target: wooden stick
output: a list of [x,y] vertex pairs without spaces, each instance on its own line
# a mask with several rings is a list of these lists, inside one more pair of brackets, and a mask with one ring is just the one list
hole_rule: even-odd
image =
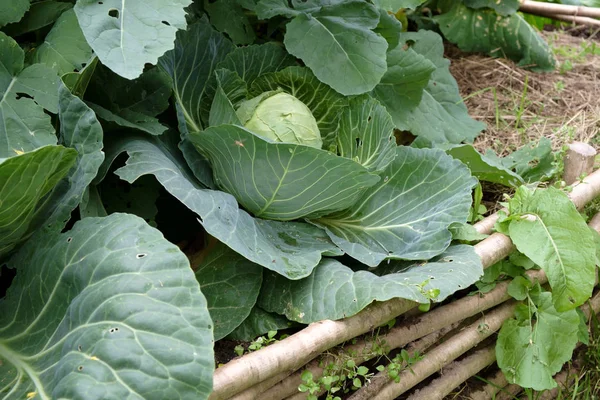
[[[447,334],[455,329],[460,325],[460,321],[459,321],[445,327],[409,344],[405,349],[412,358],[417,353],[422,354],[437,343]],[[388,372],[385,370],[371,377],[368,384],[369,388],[374,389],[372,392],[356,392],[346,400],[367,400],[371,399],[371,393],[375,393],[390,382]],[[304,400],[308,396],[304,393],[299,393],[295,395],[285,399],[287,400]],[[318,395],[323,394],[326,390],[321,390]],[[277,397],[277,400],[279,400],[284,397]]]
[[499,329],[505,321],[513,316],[514,310],[516,303],[513,301],[508,301],[482,317],[454,336],[430,351],[424,359],[414,364],[410,370],[405,370],[400,373],[400,382],[387,384],[372,400],[392,400],[404,393],[414,386],[441,369],[491,335]]
[[600,195],[600,169],[587,176],[578,184],[574,186],[569,196],[575,205],[577,209],[581,209],[588,203]]
[[565,15],[559,14],[549,14],[545,15],[540,13],[540,16],[544,16],[553,19],[566,22],[570,22],[576,24],[589,26],[596,27],[600,27],[600,20],[592,18],[580,16]]
[[[417,339],[430,335],[434,335],[439,330],[473,316],[498,305],[510,298],[507,292],[509,281],[501,282],[491,291],[481,296],[466,296],[429,312],[409,319],[379,337],[379,341],[385,344],[390,350],[402,347]],[[320,359],[314,360],[301,370],[295,373],[287,379],[260,396],[263,400],[278,400],[294,394],[301,382],[301,373],[307,369],[311,371],[314,379],[320,378],[328,364],[348,359],[347,354],[357,354],[352,359],[359,365],[374,357],[373,349],[376,344],[372,341],[362,339],[355,344],[346,347],[338,352]],[[366,385],[351,398],[352,400],[363,399],[370,399],[382,387],[391,381],[384,370],[376,380],[381,383],[377,386],[370,384]],[[539,281],[541,285],[548,281],[542,270],[527,271],[529,279],[533,282]]]
[[[395,332],[390,331],[388,334],[393,334],[392,338],[385,337],[386,342],[390,344],[390,348],[402,347],[402,341],[394,338],[401,338],[405,336],[409,339],[415,334],[410,331],[421,331],[423,325],[434,324],[441,327],[454,321],[461,321],[469,317],[476,315],[509,299],[510,297],[507,292],[509,281],[503,282],[499,282],[495,288],[489,292],[481,296],[467,296],[446,305],[438,308],[422,316],[420,321],[407,321],[401,326],[394,328]],[[386,374],[379,381],[378,385],[373,385],[369,384],[364,386],[355,393],[350,399],[355,400],[365,400],[373,398],[383,387],[392,382]],[[532,283],[538,281],[541,285],[547,282],[547,278],[544,272],[540,270],[532,270],[525,273]]]
[[470,394],[470,400],[489,400],[493,398],[502,388],[508,385],[508,382],[502,371],[499,368],[493,375],[486,377],[487,384],[479,390],[475,391]]
[[546,3],[528,0],[521,0],[519,11],[535,14],[541,14],[539,13],[559,15],[584,16],[594,18],[600,18],[600,8],[566,5],[560,4]]
[[494,399],[497,400],[514,400],[519,393],[524,389],[518,385],[514,384],[510,384],[501,389],[496,395]]
[[291,372],[296,370],[321,353],[345,341],[353,338],[384,324],[391,319],[415,307],[416,303],[403,299],[393,299],[385,302],[376,302],[354,316],[339,321],[325,320],[314,323],[297,333],[287,338],[262,349],[231,361],[215,371],[213,378],[214,391],[208,399],[228,399],[238,393],[258,383],[271,378],[286,370]]
[[446,367],[441,377],[434,380],[422,389],[414,391],[406,400],[419,400],[423,399],[434,400],[441,400],[459,386],[471,377],[490,365],[495,362],[496,358],[495,351],[495,345],[492,343],[481,349],[474,352],[463,359],[453,363]]
[[[569,145],[564,160],[564,168],[563,179],[568,186],[580,180],[581,176],[586,176],[592,173],[596,154],[596,150],[588,144],[580,142],[574,142]],[[600,20],[596,22],[600,24]]]

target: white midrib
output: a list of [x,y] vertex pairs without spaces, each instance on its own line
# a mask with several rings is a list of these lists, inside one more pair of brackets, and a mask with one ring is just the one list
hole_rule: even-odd
[[9,85],[6,89],[4,94],[0,100],[0,106],[5,102],[14,85],[14,84],[17,80],[17,78],[15,77],[13,77]]
[[27,362],[23,361],[20,355],[4,345],[1,341],[0,344],[0,359],[4,359],[16,367],[18,371],[23,371],[31,380],[35,388],[36,395],[36,399],[38,398],[42,400],[51,400],[51,397],[44,391],[44,387],[39,379],[38,373]]
[[124,34],[125,6],[125,0],[122,0],[122,7],[120,17],[121,21],[120,22],[120,47],[122,54],[124,63],[125,61],[124,40]]
[[546,225],[538,214],[534,213],[526,213],[528,214],[535,215],[537,219],[543,228],[556,254],[564,279],[565,289],[569,292],[568,284],[567,271],[557,246]]

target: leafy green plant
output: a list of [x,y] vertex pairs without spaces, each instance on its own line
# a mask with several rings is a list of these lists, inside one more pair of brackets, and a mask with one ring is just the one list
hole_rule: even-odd
[[[17,0],[0,10],[0,262],[17,273],[0,305],[0,393],[3,398],[208,398],[212,388],[213,341],[226,337],[253,338],[291,325],[352,316],[371,303],[400,297],[428,305],[476,282],[482,274],[481,260],[471,245],[454,243],[450,226],[460,226],[477,217],[470,210],[477,177],[516,186],[541,175],[479,154],[469,144],[485,127],[469,117],[443,54],[442,36],[433,31],[407,32],[407,20],[426,9],[422,1],[370,2],[361,0],[329,1],[160,1],[78,0],[73,2]],[[476,49],[450,21],[458,15],[485,16],[487,27],[503,28],[518,41],[504,53],[538,70],[552,66],[544,43],[520,17],[489,2],[463,2],[434,17],[446,37],[477,51],[498,47],[495,39]],[[588,294],[554,263],[550,265],[557,310],[572,298],[578,305]],[[341,375],[358,388],[370,375],[363,367],[347,365]],[[429,146],[397,146],[394,130],[408,130]],[[512,215],[503,222],[518,237],[522,221]],[[538,200],[524,196],[518,208],[538,207]],[[269,333],[252,345],[257,350],[275,339]],[[540,203],[538,213],[545,221],[547,206]],[[471,170],[463,154],[478,162]],[[321,383],[336,387],[333,380]]]
[[375,368],[381,372],[385,370],[388,374],[389,378],[398,384],[400,381],[400,372],[406,369],[410,369],[412,365],[421,360],[424,356],[416,352],[411,355],[403,348],[398,354],[391,359],[389,359],[389,363],[386,365],[379,365]]
[[[596,235],[586,226],[585,221],[570,201],[565,193],[554,188],[531,190],[521,186],[508,204],[510,215],[500,218],[498,228],[509,235],[518,249],[545,271],[552,291],[543,291],[539,284],[533,284],[523,276],[516,276],[509,285],[508,292],[514,299],[526,302],[517,306],[515,318],[506,322],[500,331],[496,348],[498,363],[509,380],[524,387],[539,390],[550,389],[556,386],[553,376],[571,356],[578,340],[586,341],[586,335],[579,334],[581,321],[576,309],[590,297],[594,286],[596,265],[598,261],[595,248]],[[580,253],[579,245],[583,245],[590,250]]]
[[[277,341],[275,337],[277,335],[277,331],[268,331],[266,336],[260,336],[255,339],[251,341],[247,347],[248,352],[256,351]],[[242,356],[247,350],[241,345],[236,345],[234,350],[238,356]],[[286,338],[286,335],[282,335],[280,339]]]
[[374,374],[365,366],[358,366],[353,359],[348,359],[328,364],[325,368],[322,376],[315,381],[312,372],[308,369],[302,372],[301,378],[303,383],[299,385],[298,390],[301,392],[309,392],[308,399],[316,400],[320,392],[324,391],[327,400],[335,400],[342,399],[335,393],[348,393],[362,387],[364,383],[367,383]]

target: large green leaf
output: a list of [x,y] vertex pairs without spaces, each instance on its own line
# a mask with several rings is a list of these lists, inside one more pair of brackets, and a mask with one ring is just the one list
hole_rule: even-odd
[[520,0],[500,0],[502,1],[494,0],[464,0],[464,4],[469,7],[475,9],[486,8],[490,8],[494,10],[501,15],[507,15],[514,14],[519,8],[520,4]]
[[325,228],[333,241],[350,256],[369,266],[376,266],[386,258],[396,259],[425,260],[442,253],[449,246],[452,236],[448,229],[453,222],[467,222],[471,200],[471,190],[476,184],[465,165],[453,159],[440,150],[424,149],[415,149],[408,147],[397,147],[395,160],[379,175],[383,178],[372,187],[349,209],[311,221],[319,226]]
[[61,146],[46,146],[34,151],[0,161],[0,261],[28,234],[32,231],[31,223],[36,208],[42,202],[42,198],[64,177],[75,162],[77,154],[75,150],[65,148]]
[[439,24],[441,31],[448,40],[458,45],[461,50],[472,52],[483,52],[495,57],[507,57],[517,62],[519,66],[527,67],[534,71],[552,71],[555,67],[555,61],[551,50],[542,37],[517,13],[507,16],[498,15],[494,10],[487,9],[475,10],[468,8],[458,0],[449,11],[438,16],[434,17]]
[[349,107],[345,108],[341,116],[337,135],[338,151],[341,156],[351,159],[361,164],[370,171],[379,171],[385,169],[394,159],[396,152],[396,142],[393,133],[394,125],[388,112],[377,100],[366,95],[351,99]]
[[89,61],[92,55],[92,50],[86,41],[80,28],[76,17],[74,11],[70,10],[63,13],[58,19],[50,31],[46,36],[43,43],[34,50],[32,61],[38,63],[42,63],[53,69],[60,75],[71,72],[78,71]]
[[175,98],[188,129],[192,132],[201,130],[208,122],[208,117],[215,86],[209,85],[209,80],[213,78],[215,68],[234,48],[233,44],[221,34],[213,29],[205,18],[189,26],[188,31],[178,31],[174,49],[168,52],[160,59],[159,64],[171,77]]
[[[58,104],[58,83],[59,79],[54,71],[42,64],[34,64],[24,69],[24,52],[13,39],[0,32],[0,158],[7,158],[23,152],[27,152],[48,144],[56,144],[56,137],[48,115],[44,113],[43,107],[52,112],[56,112]],[[21,95],[26,94],[32,98]]]
[[209,115],[209,126],[228,124],[242,125],[236,113],[235,106],[245,100],[246,95],[245,84],[236,72],[225,69],[219,69],[214,72],[217,80],[217,89],[215,93]]
[[519,175],[503,165],[502,160],[497,157],[489,157],[487,154],[483,155],[476,150],[472,145],[459,145],[450,147],[446,152],[453,157],[461,161],[469,167],[472,175],[483,181],[496,183],[515,188],[524,183],[523,179]]
[[208,308],[214,325],[214,340],[219,340],[229,334],[236,328],[248,317],[256,302],[262,282],[263,268],[234,252],[229,248],[220,242],[213,247],[208,248],[209,254],[197,265],[192,265],[203,294],[207,297]]
[[11,0],[4,3],[2,9],[0,13],[0,27],[10,23],[14,23],[19,21],[26,13],[30,6],[30,0]]
[[572,357],[573,350],[578,340],[579,317],[575,309],[564,312],[558,312],[553,306],[550,292],[539,293],[538,305],[535,312],[536,322],[528,320],[520,321],[513,319],[506,321],[499,332],[496,347],[496,354],[499,366],[510,383],[515,383],[523,387],[530,388],[540,391],[556,387],[556,381],[551,377],[561,369],[562,365]]
[[[388,51],[387,58],[388,72],[390,67],[389,59],[391,50],[396,48],[399,42],[399,37],[401,33],[403,28],[403,24],[393,14],[389,14],[386,10],[379,8],[380,17],[378,25],[373,31],[385,38],[388,43]],[[388,73],[387,70],[384,76]]]
[[242,7],[237,0],[217,0],[217,1],[205,3],[205,8],[210,17],[211,23],[219,30],[226,33],[236,45],[246,45],[254,42],[256,35]]
[[507,169],[513,171],[520,176],[527,182],[538,182],[550,179],[559,171],[555,163],[555,157],[550,139],[542,137],[537,144],[533,143],[529,143],[521,148],[505,157],[498,157],[492,150],[488,149],[485,154],[486,158],[504,166]]
[[162,134],[167,128],[159,122],[156,116],[167,109],[172,91],[168,75],[159,68],[153,68],[146,71],[139,77],[134,80],[125,79],[115,74],[107,68],[98,66],[89,85],[89,91],[85,101],[97,114],[102,119],[115,123],[120,126],[138,129],[154,135]]
[[60,143],[77,151],[77,158],[74,168],[70,170],[66,178],[61,181],[44,200],[44,204],[36,211],[35,226],[52,226],[59,232],[70,218],[72,212],[80,203],[86,189],[97,174],[104,158],[103,147],[103,134],[102,129],[93,111],[89,109],[82,100],[70,93],[68,89],[61,84],[59,92]]
[[232,332],[227,337],[227,339],[235,340],[250,341],[270,331],[277,331],[283,329],[289,328],[293,323],[283,316],[275,313],[270,313],[257,306],[255,306],[251,311],[248,317]]
[[292,220],[304,217],[317,217],[350,207],[365,191],[379,180],[378,176],[370,173],[362,166],[354,161],[339,157],[327,151],[296,144],[268,142],[241,127],[232,125],[222,125],[209,128],[203,132],[191,134],[190,139],[200,151],[212,163],[215,180],[219,186],[229,193],[233,194],[241,205],[258,217],[279,220]]
[[87,218],[75,224],[72,230],[64,233],[38,233],[10,260],[9,265],[18,268],[18,274],[0,305],[0,392],[5,399],[39,398],[44,399],[206,399],[211,391],[214,366],[212,346],[212,326],[206,303],[184,254],[141,219],[127,214],[115,214],[105,218]]
[[322,253],[341,254],[322,230],[305,223],[272,221],[255,219],[239,208],[234,197],[224,192],[208,190],[199,184],[181,156],[176,144],[170,135],[165,134],[157,138],[122,134],[116,141],[108,144],[106,149],[107,157],[103,173],[117,156],[126,150],[130,157],[125,166],[115,171],[121,178],[131,183],[141,176],[149,174],[154,175],[167,191],[198,215],[202,224],[207,232],[249,260],[281,274],[291,279],[299,279],[308,275],[319,262]]
[[173,0],[169,1],[153,0],[149,1],[139,0],[78,0],[74,8],[84,35],[102,63],[118,74],[128,79],[133,79],[139,76],[143,71],[145,64],[156,64],[157,60],[167,51],[173,48],[177,29],[186,29],[185,12],[184,8],[190,4],[192,0]]
[[436,69],[436,65],[426,57],[418,53],[406,45],[405,41],[399,41],[397,46],[388,52],[387,58],[388,70],[374,90],[373,95],[383,103],[394,118],[394,121],[397,126],[403,126],[404,122],[403,119],[408,110],[413,110],[418,107],[423,97],[423,92],[429,82],[431,75]]
[[[359,0],[337,0],[330,2],[309,14],[300,12],[286,27],[284,43],[289,53],[301,59],[311,69],[318,79],[345,95],[361,94],[372,90],[386,71],[386,57],[387,43],[384,38],[371,31],[378,25],[379,13],[373,5]],[[261,16],[259,7],[256,13]]]
[[374,0],[373,3],[378,7],[383,9],[387,11],[391,11],[395,12],[403,8],[414,9],[422,4],[427,0]]
[[[398,47],[389,55],[390,71],[382,80],[382,84],[374,90],[374,96],[384,104],[390,113],[397,128],[410,131],[435,143],[459,143],[463,141],[471,141],[484,129],[485,125],[470,118],[458,90],[458,85],[449,70],[450,61],[443,57],[444,49],[442,39],[437,33],[430,31],[402,33]],[[417,57],[412,51],[421,56]]]
[[595,261],[595,246],[594,237],[574,205],[565,193],[552,187],[532,191],[524,187],[520,187],[509,204],[510,218],[503,224],[508,224],[508,228],[503,228],[510,236],[517,249],[531,259],[545,271],[552,290],[554,306],[559,312],[572,309],[582,304],[591,296],[594,285]]
[[379,12],[376,7],[366,2],[355,0],[336,0],[324,2],[314,0],[308,1],[261,0],[256,7],[256,12],[259,18],[266,19],[279,15],[294,18],[287,24],[284,43],[289,53],[301,59],[320,80],[344,95],[359,94],[369,91],[377,84],[386,70],[385,56],[387,41],[373,31],[379,23]]
[[255,79],[262,75],[280,70],[287,67],[297,65],[296,59],[288,54],[283,47],[273,42],[268,42],[264,44],[240,47],[228,54],[225,58],[217,67],[224,68],[237,72],[240,77],[245,81],[247,85],[251,85]]
[[8,35],[14,37],[43,28],[52,24],[59,18],[62,13],[72,8],[73,4],[65,2],[52,0],[41,0],[33,3],[24,17],[17,22],[4,26],[2,30]]
[[374,301],[384,301],[399,297],[427,304],[433,297],[435,301],[441,301],[456,291],[466,288],[479,279],[483,272],[480,258],[471,246],[461,245],[448,248],[446,252],[428,262],[413,264],[398,262],[369,271],[355,271],[332,259],[324,259],[309,277],[292,282],[272,273],[265,274],[263,288],[259,297],[259,305],[266,310],[283,314],[292,320],[304,323],[309,323],[325,319],[338,319],[348,317],[355,314]]
[[317,122],[324,144],[324,149],[333,144],[337,130],[340,112],[348,103],[348,99],[329,87],[323,83],[312,74],[309,69],[301,67],[289,67],[274,73],[266,74],[256,80],[249,90],[251,96],[257,96],[262,93],[272,90],[282,89],[302,101],[311,111]]

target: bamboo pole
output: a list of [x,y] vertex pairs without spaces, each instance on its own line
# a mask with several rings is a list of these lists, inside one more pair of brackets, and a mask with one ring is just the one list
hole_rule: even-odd
[[[564,159],[564,167],[563,180],[567,185],[571,185],[579,180],[582,176],[586,176],[592,173],[596,154],[596,150],[588,144],[580,142],[574,142],[569,144]],[[600,21],[596,22],[600,25]]]
[[406,400],[419,400],[423,399],[434,400],[441,400],[449,394],[457,387],[476,374],[496,361],[495,349],[494,342],[476,351],[459,361],[449,365],[444,371],[442,376],[432,381],[429,385],[422,389],[414,391]]
[[580,6],[565,5],[561,4],[546,3],[528,0],[521,0],[521,2],[519,10],[526,13],[539,14],[543,13],[544,14],[580,16],[595,18],[600,18],[600,8]]
[[517,303],[511,300],[501,305],[473,323],[459,333],[430,351],[424,359],[412,365],[411,370],[405,370],[400,373],[400,379],[399,383],[393,382],[387,385],[377,394],[371,399],[376,400],[392,400],[401,395],[425,379],[438,371],[457,358],[500,329],[504,321],[512,317]]
[[475,391],[470,394],[470,400],[489,400],[493,398],[501,389],[508,385],[508,382],[502,371],[499,369],[492,375],[487,377],[486,380],[487,381],[486,385],[479,390]]
[[[504,302],[510,298],[507,292],[509,281],[499,282],[493,290],[479,297],[475,296],[467,296],[439,308],[423,315],[432,321],[436,321],[434,326],[439,326],[443,327],[451,321],[462,321],[467,318],[478,314]],[[367,384],[360,389],[348,400],[365,400],[372,399],[386,385],[391,384],[391,380],[384,372],[375,375],[379,383],[376,385]],[[540,270],[532,270],[525,273],[531,282],[538,282],[543,285],[548,281],[544,272]],[[425,323],[426,326],[429,321],[407,321],[405,326],[410,327],[409,323],[412,323],[412,330],[417,331],[422,329],[419,325]],[[401,326],[392,336],[402,337],[410,334],[403,331]],[[391,348],[401,347],[403,343],[392,338]]]
[[589,26],[594,27],[600,27],[600,20],[592,18],[579,16],[566,15],[556,14],[541,14],[539,15],[560,21],[566,22],[570,22],[576,24]]
[[[385,343],[390,350],[402,347],[426,335],[433,335],[439,330],[473,316],[498,305],[510,298],[507,292],[509,282],[500,282],[492,291],[480,296],[467,296],[442,306],[422,315],[411,318],[393,328],[388,332],[380,336],[378,342]],[[326,365],[341,360],[347,360],[348,356],[344,357],[343,354],[357,354],[352,359],[359,365],[375,356],[373,349],[377,344],[370,340],[361,339],[356,344],[348,346],[339,352],[311,362],[303,369],[293,374],[287,379],[261,395],[261,399],[268,400],[278,400],[293,395],[301,382],[301,375],[304,370],[310,370],[314,379],[322,377]],[[358,391],[363,393],[351,399],[368,399],[379,390],[373,385],[368,384]],[[543,285],[547,280],[545,273],[539,271],[529,271],[528,276],[532,282],[538,281]],[[385,372],[375,380],[381,382],[380,387],[390,382]]]

